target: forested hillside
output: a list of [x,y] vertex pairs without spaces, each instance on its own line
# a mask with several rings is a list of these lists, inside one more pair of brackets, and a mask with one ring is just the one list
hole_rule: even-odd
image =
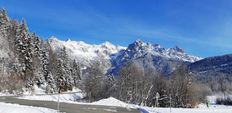
[[1,67],[0,73],[1,75],[1,84],[0,91],[7,91],[11,93],[21,93],[25,91],[33,92],[33,89],[35,85],[44,89],[46,89],[47,93],[53,93],[59,91],[65,91],[70,90],[76,85],[78,80],[80,80],[80,74],[78,73],[80,70],[78,63],[74,60],[70,61],[66,52],[66,50],[64,47],[59,53],[55,53],[51,48],[50,44],[46,41],[45,41],[40,38],[34,33],[29,32],[26,23],[23,19],[20,23],[16,20],[11,20],[7,15],[5,10],[0,10],[0,36],[1,42],[0,40],[1,63],[0,61]]

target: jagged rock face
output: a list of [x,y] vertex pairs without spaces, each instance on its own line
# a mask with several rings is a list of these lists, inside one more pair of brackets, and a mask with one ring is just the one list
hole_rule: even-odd
[[123,50],[118,53],[114,59],[112,59],[112,66],[110,70],[108,72],[114,75],[118,75],[120,68],[129,62],[136,62],[142,66],[146,69],[153,69],[155,72],[160,73],[164,75],[167,75],[176,69],[181,65],[196,61],[200,59],[202,59],[201,58],[188,55],[181,49],[178,47],[171,48],[167,49],[161,47],[161,46],[157,44],[153,44],[145,43],[141,41],[135,41],[134,43],[130,44],[126,50]]
[[190,71],[200,78],[205,78],[209,76],[218,76],[223,74],[224,75],[232,75],[232,54],[228,54],[230,55],[225,55],[221,56],[211,57],[200,60],[189,65],[189,67]]
[[129,62],[135,62],[145,69],[152,69],[153,71],[153,72],[161,74],[166,76],[167,75],[169,74],[180,66],[183,65],[188,64],[188,62],[178,61],[180,60],[175,60],[167,58],[160,56],[153,55],[149,53],[146,54],[140,57],[133,59],[131,59],[125,60],[121,62],[116,62],[119,60],[115,60],[113,63],[113,65],[117,65],[113,67],[109,70],[109,74],[110,73],[114,75],[118,75],[120,68],[127,64]]
[[193,56],[187,54],[180,48],[176,46],[174,48],[170,48],[166,49],[161,47],[160,45],[156,44],[145,43],[141,41],[135,41],[135,42],[129,45],[127,49],[128,52],[127,52],[129,56],[134,57],[138,57],[147,53],[157,56],[165,57],[166,58],[176,60],[190,62],[194,62],[200,60],[201,58]]

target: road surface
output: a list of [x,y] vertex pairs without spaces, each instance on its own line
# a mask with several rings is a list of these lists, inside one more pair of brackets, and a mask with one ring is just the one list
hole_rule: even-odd
[[[134,109],[129,109],[118,107],[103,106],[93,105],[84,105],[76,104],[64,103],[60,103],[60,110],[61,112],[70,113],[139,113],[139,111]],[[57,102],[45,101],[30,100],[18,99],[14,97],[9,97],[9,96],[7,97],[0,97],[0,102],[10,103],[24,105],[30,106],[43,107],[54,109],[57,109]]]

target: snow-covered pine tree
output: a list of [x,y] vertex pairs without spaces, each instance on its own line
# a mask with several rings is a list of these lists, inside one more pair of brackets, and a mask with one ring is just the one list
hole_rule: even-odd
[[66,48],[64,48],[66,47],[62,48],[61,55],[61,59],[63,60],[63,64],[65,72],[65,76],[66,80],[67,84],[66,82],[67,90],[72,90],[72,89],[74,85],[74,83],[71,71],[70,63]]
[[[47,42],[46,45],[47,50],[48,54],[48,67],[47,67],[49,72],[48,75],[48,77],[45,77],[45,78],[48,83],[48,84],[52,84],[47,88],[47,92],[49,92],[48,90],[50,90],[50,89],[48,88],[52,88],[54,89],[51,89],[52,90],[55,92],[59,92],[60,86],[60,84],[58,87],[59,82],[58,84],[58,81],[60,74],[57,73],[60,71],[57,71],[61,69],[58,66],[58,58],[57,54],[53,51],[49,42]],[[55,88],[51,87],[50,86],[55,86],[53,87]]]
[[34,69],[33,64],[33,48],[32,39],[31,37],[27,37],[26,39],[26,43],[25,48],[26,48],[25,55],[25,71],[26,83],[26,87],[27,87],[31,88],[34,84],[34,72],[33,67]]
[[49,61],[52,61],[50,60],[49,59],[49,43],[43,42],[45,43],[41,42],[42,44],[42,48],[41,52],[42,51],[41,55],[42,69],[42,73],[45,80],[47,84],[46,88],[46,92],[49,93],[54,93],[56,91],[56,87],[54,77],[51,72],[51,70],[49,70]]
[[46,93],[52,93],[56,92],[56,86],[54,78],[52,74],[50,73],[52,72],[48,72],[47,78],[47,82]]
[[66,82],[65,73],[63,65],[63,60],[59,58],[58,60],[57,71],[57,79],[56,77],[57,80],[56,85],[57,83],[58,92],[60,93],[67,90],[66,86]]
[[42,48],[41,52],[41,56],[42,68],[42,72],[45,79],[47,82],[49,72],[48,68],[49,64],[49,60],[48,49],[47,51],[48,48],[44,45],[46,44],[43,44],[45,47]]
[[10,26],[9,23],[9,19],[7,15],[5,10],[4,9],[0,9],[0,27],[1,25],[0,29],[3,36],[3,37],[7,37],[8,31],[6,30],[8,30]]
[[72,69],[72,75],[74,83],[74,84],[77,88],[79,82],[81,79],[81,74],[80,76],[81,72],[80,74],[81,69],[80,71],[80,67],[79,63],[76,62],[76,60],[73,60]]
[[27,26],[26,28],[25,24],[21,24],[21,26],[20,24],[16,31],[15,43],[16,51],[17,60],[20,62],[18,62],[19,66],[18,71],[20,74],[23,80],[24,78],[25,80],[23,73],[24,70],[25,72],[25,64],[24,57],[26,49],[24,45],[25,43],[25,38],[27,35]]
[[23,19],[22,22],[18,30],[17,28],[16,39],[16,46],[18,57],[19,63],[20,61],[21,75],[22,79],[25,80],[25,85],[27,88],[31,88],[33,85],[33,76],[32,59],[33,55],[32,51],[33,47],[32,42],[30,36],[27,31],[27,27],[25,22]]
[[1,9],[0,12],[0,24],[5,24],[9,22],[9,19],[6,13],[5,9]]
[[37,86],[40,87],[42,86],[40,85],[45,85],[45,80],[44,75],[42,71],[43,71],[42,53],[41,46],[42,45],[40,40],[38,36],[37,36],[33,33],[32,35],[31,33],[31,37],[33,46],[33,58],[32,56],[33,63],[32,61],[33,65],[33,68],[34,80]]
[[64,46],[61,50],[60,54],[60,58],[58,60],[57,75],[58,77],[57,82],[59,89],[59,91],[63,91],[72,90],[74,83],[71,73],[71,69],[69,64],[70,64],[67,52],[66,53],[66,49]]

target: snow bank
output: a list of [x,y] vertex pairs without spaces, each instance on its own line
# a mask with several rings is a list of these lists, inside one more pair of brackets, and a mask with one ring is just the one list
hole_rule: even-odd
[[36,107],[26,106],[14,104],[2,103],[0,103],[0,113],[56,113],[56,110],[48,109],[49,108]]
[[15,96],[13,94],[5,93],[0,92],[0,96]]
[[73,103],[77,102],[76,101],[81,99],[84,98],[85,95],[84,95],[80,89],[73,89],[73,91],[66,92],[62,94],[55,94],[47,95],[49,94],[37,95],[27,96],[17,97],[20,99],[35,100],[50,101],[57,101],[59,97],[59,101],[62,102]]
[[36,95],[32,96],[28,96],[18,97],[20,99],[37,100],[48,101],[57,101],[59,97],[59,101],[62,102],[74,102],[83,98],[85,96],[81,93],[73,93],[71,94],[63,94],[57,95],[59,94],[50,95],[46,95],[34,96]]
[[110,98],[103,99],[95,102],[93,102],[90,104],[96,105],[111,106],[124,107],[129,108],[127,107],[132,107],[130,105],[126,103],[112,97],[108,97]]

